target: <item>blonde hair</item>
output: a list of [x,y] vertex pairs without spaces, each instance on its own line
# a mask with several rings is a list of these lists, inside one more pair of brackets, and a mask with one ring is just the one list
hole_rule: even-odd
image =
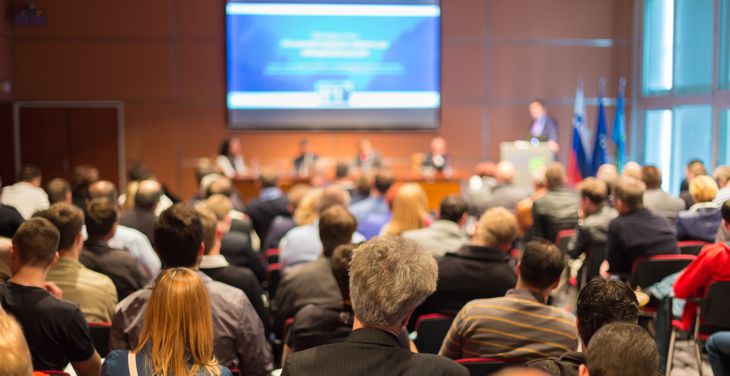
[[134,208],[135,204],[135,200],[134,199],[137,191],[139,187],[139,181],[132,181],[127,184],[125,195],[125,199],[123,203],[121,203],[121,210],[124,210]]
[[13,317],[5,313],[0,309],[0,339],[0,362],[3,366],[2,375],[7,376],[26,376],[32,374],[33,370],[30,352],[19,324]]
[[[162,272],[157,279],[147,306],[139,342],[133,353],[138,354],[150,340],[152,344],[151,355],[146,364],[151,367],[150,375],[195,375],[203,368],[210,375],[220,375],[218,364],[213,352],[213,337],[211,304],[207,289],[202,280],[195,272],[186,268],[171,268]],[[188,368],[188,357],[192,364]]]
[[323,194],[323,190],[319,188],[315,188],[308,191],[300,201],[295,210],[293,216],[294,222],[298,225],[304,225],[312,223],[318,219],[318,208]]
[[715,197],[718,190],[718,186],[714,179],[706,175],[700,175],[692,179],[689,184],[689,192],[696,204],[697,203],[708,202],[712,201]]
[[487,210],[480,218],[476,229],[475,240],[479,243],[488,247],[496,247],[503,244],[510,243],[514,240],[518,233],[518,224],[517,219],[514,214],[502,207],[497,207]]
[[213,194],[206,200],[206,204],[207,208],[213,212],[219,222],[224,220],[228,216],[230,212],[233,208],[230,198],[224,195],[220,194]]
[[394,198],[392,212],[392,220],[383,228],[383,235],[389,235],[396,236],[408,230],[423,228],[428,217],[427,202],[427,197],[425,192],[419,184],[415,183],[406,183],[399,188]]

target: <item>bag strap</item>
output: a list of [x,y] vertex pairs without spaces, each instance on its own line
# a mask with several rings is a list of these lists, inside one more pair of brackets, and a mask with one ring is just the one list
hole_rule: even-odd
[[132,376],[138,376],[136,360],[136,355],[134,354],[130,351],[129,353],[128,351],[128,361],[129,375]]

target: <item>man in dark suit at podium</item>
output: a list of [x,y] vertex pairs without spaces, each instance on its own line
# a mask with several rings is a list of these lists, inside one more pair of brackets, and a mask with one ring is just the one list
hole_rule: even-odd
[[297,175],[302,176],[308,176],[312,174],[314,168],[319,156],[312,151],[310,142],[306,139],[302,139],[299,143],[300,151],[300,155],[293,161],[295,171]]
[[535,99],[530,103],[529,108],[530,113],[533,120],[530,127],[530,137],[531,141],[547,142],[551,150],[555,153],[559,152],[558,139],[558,125],[556,119],[548,116],[544,103],[539,99]]

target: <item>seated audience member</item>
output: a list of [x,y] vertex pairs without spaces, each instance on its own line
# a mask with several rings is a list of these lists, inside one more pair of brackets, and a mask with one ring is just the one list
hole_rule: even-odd
[[288,231],[300,224],[305,224],[303,223],[297,223],[294,218],[295,214],[304,198],[310,190],[310,186],[303,184],[297,184],[290,189],[287,193],[287,215],[277,215],[272,221],[263,243],[262,250],[266,250],[274,248],[278,249],[280,240],[285,236]]
[[385,198],[386,194],[393,184],[394,180],[392,174],[382,171],[375,175],[370,193],[368,197],[350,205],[349,210],[361,225],[368,217],[373,215],[386,216],[390,216],[390,208]]
[[386,374],[401,375],[468,375],[468,370],[452,361],[432,354],[412,353],[398,338],[397,334],[402,330],[416,306],[436,289],[437,267],[433,257],[414,242],[403,238],[383,237],[371,240],[357,247],[353,254],[350,269],[350,292],[355,319],[352,332],[344,342],[325,345],[294,353],[289,356],[284,366],[283,375],[359,375],[363,374],[382,375]]
[[[126,193],[119,196],[118,201],[123,211],[129,210],[135,207],[135,196],[141,182],[148,180],[158,181],[153,174],[145,165],[140,162],[134,162],[127,172],[127,186]],[[171,193],[169,191],[164,184],[160,182],[160,186],[161,194],[155,206],[154,213],[156,217],[163,211],[168,208],[174,203],[181,201]]]
[[58,294],[57,287],[51,288],[44,283],[46,275],[58,258],[57,248],[60,236],[54,225],[44,218],[31,218],[21,225],[12,241],[10,256],[10,265],[12,276],[9,280],[0,284],[0,305],[2,309],[16,318],[23,329],[33,361],[33,368],[37,370],[63,370],[70,361],[78,375],[98,375],[101,364],[89,334],[87,324],[82,313],[75,304],[61,300],[50,294],[48,290]]
[[71,187],[69,183],[65,180],[60,178],[55,178],[50,181],[46,186],[45,190],[48,196],[50,204],[61,203],[65,203],[72,204],[72,198]]
[[533,191],[531,195],[518,202],[515,208],[515,214],[517,218],[520,231],[520,240],[523,240],[530,232],[533,224],[532,209],[535,200],[539,199],[547,193],[544,176],[544,170],[539,170],[532,173]]
[[626,283],[618,281],[611,281],[600,278],[593,278],[580,292],[577,303],[577,324],[583,352],[567,352],[557,357],[553,357],[531,361],[526,366],[543,370],[552,376],[578,376],[579,366],[586,363],[585,351],[588,346],[593,335],[604,325],[614,322],[624,322],[637,324],[639,316],[639,305],[635,294]]
[[392,215],[389,222],[385,223],[380,232],[381,235],[387,235],[394,236],[401,235],[404,231],[419,229],[428,226],[430,222],[428,211],[427,197],[425,192],[421,186],[417,183],[406,183],[398,188],[393,201],[393,206]]
[[31,355],[21,327],[19,324],[11,315],[7,314],[0,309],[0,333],[3,333],[0,337],[0,362],[3,368],[2,374],[6,376],[26,376],[33,374],[33,365]]
[[266,276],[266,267],[262,257],[253,250],[250,237],[247,233],[236,231],[231,231],[232,218],[229,213],[232,209],[231,200],[227,197],[219,193],[208,198],[205,202],[206,207],[215,215],[218,222],[218,227],[222,233],[220,253],[232,264],[250,269],[256,276],[259,281],[265,280]]
[[[335,167],[335,176],[333,181],[329,185],[348,191],[352,197],[352,203],[363,199],[369,197],[370,191],[370,187],[369,182],[366,177],[361,174],[356,179],[351,175],[350,166],[346,163],[342,162],[338,162]],[[360,194],[356,180],[364,182],[364,186],[366,189]],[[358,200],[355,200],[356,196]]]
[[90,269],[108,276],[114,282],[119,300],[142,288],[148,279],[145,272],[138,263],[137,259],[128,252],[110,247],[107,241],[113,237],[117,224],[117,214],[114,203],[106,199],[94,199],[89,202],[84,217],[88,238],[84,244],[80,257],[80,262]]
[[725,376],[730,375],[730,332],[726,331],[722,331],[714,334],[709,337],[706,342],[706,349],[708,353],[714,376]]
[[636,324],[624,323],[611,323],[601,328],[593,337],[587,349],[586,364],[580,366],[579,376],[640,376],[657,375],[659,371],[659,363],[656,345],[648,332]]
[[730,166],[725,165],[716,167],[713,173],[713,177],[717,183],[719,189],[713,201],[714,202],[719,205],[722,205],[725,201],[730,200]]
[[59,258],[57,264],[53,266],[46,277],[46,281],[52,282],[62,289],[64,299],[78,304],[88,322],[110,322],[117,302],[117,292],[113,281],[106,275],[92,271],[79,262],[84,243],[81,231],[84,221],[83,212],[72,204],[56,203],[49,208],[34,215],[48,220],[58,229],[60,236],[58,247]]
[[137,191],[134,195],[134,207],[121,213],[119,220],[120,224],[137,230],[144,234],[150,242],[153,242],[153,236],[154,228],[157,217],[155,213],[158,204],[163,193],[161,184],[154,180],[144,180],[138,183]]
[[205,191],[205,198],[209,198],[213,195],[218,194],[224,195],[230,199],[234,209],[237,213],[236,219],[243,219],[243,211],[245,210],[245,206],[243,198],[236,190],[231,179],[215,174],[210,180]]
[[235,138],[227,138],[222,141],[220,146],[218,155],[216,159],[216,164],[221,173],[228,178],[233,178],[237,176],[241,176],[247,173],[247,169],[242,154],[242,147],[239,139],[234,137]]
[[663,216],[669,220],[671,225],[675,225],[677,216],[680,211],[684,210],[685,204],[682,199],[665,192],[661,189],[662,181],[661,171],[655,166],[650,165],[642,168],[642,175],[641,179],[647,187],[643,197],[645,207],[658,214]]
[[196,375],[225,376],[232,375],[228,369],[220,365],[214,354],[213,343],[213,328],[210,298],[204,282],[194,271],[186,268],[169,268],[160,274],[150,295],[138,344],[133,350],[115,350],[109,353],[104,362],[101,374],[110,376],[117,375]]
[[599,275],[599,269],[606,257],[606,243],[609,223],[619,214],[607,204],[607,187],[604,182],[595,178],[586,178],[578,186],[581,200],[580,220],[576,229],[576,233],[569,242],[567,251],[571,258],[575,259],[585,253],[586,258],[583,264],[581,275],[585,276],[585,281]]
[[86,203],[91,198],[90,189],[91,185],[99,180],[99,171],[95,166],[86,164],[84,165],[79,165],[74,168],[71,175],[70,183],[72,191],[72,198],[73,204],[83,210],[85,209]]
[[606,260],[602,269],[608,267],[608,273],[615,274],[629,274],[636,259],[661,254],[678,253],[677,244],[673,229],[666,218],[652,212],[643,205],[643,194],[645,190],[643,182],[630,178],[619,178],[613,196],[614,203],[619,216],[611,221],[609,225],[606,249]]
[[412,230],[403,232],[402,236],[416,241],[427,250],[435,257],[440,257],[449,252],[456,252],[466,241],[465,233],[463,229],[468,217],[468,208],[464,199],[456,195],[451,195],[444,198],[441,202],[440,206],[439,219],[435,220],[430,226],[422,229]]
[[642,167],[636,162],[631,161],[626,163],[623,167],[621,176],[624,177],[632,178],[637,180],[641,180],[642,176]]
[[0,204],[0,237],[12,238],[15,233],[24,220],[22,216],[14,207]]
[[514,211],[518,202],[527,197],[529,193],[523,189],[514,185],[515,169],[514,165],[508,161],[501,161],[496,165],[495,176],[496,185],[492,190],[492,194],[486,202],[484,206],[484,210],[496,207],[503,207],[510,211]]
[[368,139],[361,139],[358,144],[358,151],[354,159],[354,166],[363,172],[367,173],[368,172],[375,169],[379,169],[382,165],[381,159],[379,154],[375,151],[371,143]]
[[[241,369],[243,375],[268,375],[272,368],[271,350],[266,340],[262,323],[245,294],[236,288],[214,281],[202,272],[195,272],[202,280],[207,288],[212,308],[213,322],[213,351],[220,364]],[[160,215],[155,232],[155,246],[165,268],[186,268],[197,271],[204,249],[202,224],[196,211],[191,207],[178,203],[169,208]],[[141,342],[144,314],[153,290],[153,285],[149,284],[145,288],[134,293],[119,303],[116,308],[110,336],[110,348],[127,350],[138,349]]]
[[275,329],[277,333],[281,333],[284,321],[289,318],[294,316],[300,309],[308,304],[323,305],[341,304],[342,297],[331,269],[331,257],[336,247],[350,243],[357,225],[356,219],[341,205],[335,205],[330,207],[322,213],[317,227],[318,231],[318,239],[321,239],[322,247],[322,253],[315,261],[296,266],[285,270],[275,296],[273,304]]
[[262,241],[267,237],[271,223],[275,217],[289,215],[287,198],[278,186],[278,177],[275,173],[268,171],[264,171],[259,177],[259,182],[261,190],[259,197],[251,200],[247,206],[244,212],[251,219],[255,232]]
[[692,197],[694,204],[686,211],[680,212],[676,224],[676,235],[678,240],[701,240],[709,243],[713,242],[721,222],[720,205],[712,201],[718,190],[716,182],[710,176],[697,176],[689,182],[689,192]]
[[424,173],[429,173],[430,171],[434,171],[442,173],[449,170],[451,167],[451,158],[447,153],[447,145],[446,140],[442,137],[434,137],[430,143],[430,151],[425,155],[421,164],[421,168]]
[[299,142],[299,154],[293,161],[293,165],[295,174],[302,177],[306,177],[312,175],[316,166],[319,156],[312,151],[311,143],[306,139],[301,139]]
[[0,237],[0,281],[4,281],[10,278],[11,275],[10,270],[10,249],[12,244],[12,240],[4,237]]
[[439,279],[436,292],[427,298],[423,305],[418,309],[418,313],[440,313],[454,316],[466,303],[475,299],[482,299],[502,297],[511,289],[515,287],[517,280],[514,269],[510,262],[511,258],[509,252],[518,230],[515,216],[503,208],[494,208],[485,212],[479,220],[472,243],[463,245],[456,253],[447,253],[442,259],[438,260],[439,272]]
[[547,193],[542,197],[534,201],[532,209],[533,223],[531,230],[531,238],[541,238],[553,242],[555,241],[559,231],[567,229],[574,229],[578,222],[579,196],[574,192],[568,189],[565,185],[566,176],[564,167],[558,163],[554,163],[549,166],[545,172],[545,178],[547,189]]
[[613,188],[618,180],[618,170],[616,165],[610,163],[606,163],[600,166],[596,174],[596,178],[602,181],[607,184],[609,196],[613,192]]
[[223,233],[213,212],[204,205],[200,205],[196,209],[200,218],[203,229],[203,243],[205,247],[203,256],[200,263],[200,270],[214,280],[237,288],[245,293],[262,322],[267,334],[270,332],[270,320],[267,307],[264,301],[262,288],[255,274],[248,268],[231,265],[220,253],[221,244],[221,240]]
[[14,208],[21,214],[24,219],[30,218],[35,211],[42,210],[48,208],[49,202],[47,194],[41,187],[41,183],[42,179],[41,172],[37,167],[30,165],[24,165],[21,169],[18,175],[18,182],[9,186],[3,187],[0,196],[0,203]]
[[[116,249],[125,249],[137,259],[145,269],[150,278],[156,277],[160,270],[161,264],[159,258],[152,247],[151,242],[147,237],[138,230],[118,224],[115,232],[112,238],[108,240],[109,246]],[[88,198],[93,199],[102,198],[117,203],[117,191],[115,186],[112,182],[101,180],[93,183],[86,189]],[[86,204],[84,203],[84,210]]]
[[700,159],[694,159],[689,161],[686,167],[685,172],[685,178],[681,181],[680,196],[685,202],[685,209],[689,209],[694,203],[691,195],[689,192],[689,184],[695,177],[707,175],[707,171],[705,165]]
[[577,347],[577,337],[575,318],[569,313],[546,304],[551,291],[558,286],[561,274],[566,266],[563,253],[553,244],[543,240],[527,243],[517,271],[518,279],[515,289],[508,291],[504,297],[474,300],[466,304],[456,316],[438,354],[454,359],[478,357],[527,360],[551,356],[558,356],[569,351],[575,351]]
[[[297,264],[317,260],[323,252],[323,241],[320,241],[318,225],[316,221],[310,224],[300,225],[289,231],[280,242],[280,252],[279,261],[284,269]],[[317,212],[320,219],[323,213],[331,207],[339,205],[345,208],[349,205],[349,194],[345,191],[332,187],[327,187],[322,192],[317,204]],[[358,243],[366,240],[360,233],[353,233],[351,243]],[[295,221],[297,216],[295,212]]]
[[474,174],[469,179],[468,187],[466,197],[469,208],[470,215],[476,217],[480,217],[486,209],[486,203],[491,196],[493,188],[496,184],[494,177],[495,176],[496,164],[490,161],[481,162],[475,166]]

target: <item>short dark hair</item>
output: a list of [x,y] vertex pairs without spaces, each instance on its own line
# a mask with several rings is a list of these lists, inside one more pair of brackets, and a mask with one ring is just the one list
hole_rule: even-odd
[[33,216],[44,218],[51,222],[59,231],[60,237],[58,247],[60,251],[70,250],[73,245],[77,237],[81,231],[84,224],[84,215],[82,211],[73,205],[58,202],[52,205],[47,209],[35,213]]
[[176,267],[191,267],[197,264],[200,247],[203,240],[203,228],[201,220],[194,208],[183,203],[179,203],[173,205],[161,213],[154,230],[154,246],[165,268]]
[[385,195],[393,184],[394,180],[393,175],[388,172],[384,172],[380,171],[375,177],[374,182],[374,186],[381,195]]
[[546,185],[548,189],[553,189],[565,186],[565,174],[566,174],[564,166],[558,162],[554,162],[548,166],[545,172],[545,179]]
[[55,178],[50,181],[46,186],[46,192],[48,196],[50,204],[51,203],[65,202],[68,194],[72,191],[69,183],[65,180],[60,178]]
[[106,198],[94,198],[87,204],[85,212],[85,222],[87,233],[89,238],[94,238],[103,237],[110,233],[110,232],[117,221],[118,215],[116,208],[115,203]]
[[655,166],[653,165],[643,166],[641,173],[641,177],[647,188],[648,189],[657,189],[661,187],[662,182],[662,178],[660,170]]
[[153,210],[159,202],[160,199],[163,193],[161,185],[155,181],[149,180],[144,180],[139,183],[138,189],[135,194],[134,201],[135,206],[142,209]]
[[594,335],[586,352],[586,365],[591,376],[634,376],[657,375],[659,371],[659,357],[656,342],[647,331],[636,324],[622,323],[612,323],[604,326]]
[[320,216],[328,209],[333,206],[338,206],[348,207],[350,199],[349,192],[344,189],[339,188],[334,186],[331,186],[324,189],[317,208],[317,211]]
[[545,101],[539,98],[533,98],[530,102],[530,104],[538,104],[543,107],[545,107]]
[[566,266],[565,255],[554,244],[545,240],[537,239],[526,244],[520,263],[520,279],[528,286],[542,290],[547,289],[558,281]]
[[633,290],[624,282],[599,278],[594,278],[585,285],[580,291],[577,302],[578,329],[584,347],[588,345],[594,334],[603,326],[612,322],[624,322],[637,323],[639,315],[639,303]]
[[590,200],[593,204],[599,205],[604,203],[608,196],[608,189],[607,184],[603,181],[592,177],[588,177],[580,182],[578,186],[578,189],[582,198],[586,198]]
[[440,211],[439,215],[440,219],[446,220],[458,223],[464,215],[468,210],[468,206],[465,200],[461,196],[457,195],[449,195],[442,200],[440,204]]
[[151,179],[153,176],[152,172],[141,162],[137,161],[138,162],[134,162],[127,172],[127,176],[129,181],[136,181],[138,182],[144,180]]
[[276,173],[272,171],[265,171],[260,174],[259,178],[262,188],[272,188],[277,186],[278,182],[278,177]]
[[18,173],[18,181],[29,182],[34,179],[41,177],[41,170],[36,166],[28,164],[22,166]]
[[617,182],[614,189],[614,195],[616,199],[621,200],[624,205],[630,210],[634,210],[643,207],[643,195],[645,191],[645,186],[643,182],[629,177],[620,177]]
[[371,191],[371,187],[370,183],[367,178],[368,177],[362,176],[360,176],[355,182],[355,190],[361,197],[365,197],[369,196]]
[[357,227],[357,221],[353,215],[342,206],[336,204],[323,212],[319,219],[319,236],[323,246],[323,256],[330,258],[336,247],[343,244],[350,244],[352,236]]
[[44,268],[51,264],[58,248],[60,235],[58,229],[50,222],[46,219],[37,217],[28,220],[21,224],[14,236],[12,240],[13,247],[18,254],[20,262],[24,265]]
[[332,271],[339,288],[342,295],[343,299],[349,299],[349,268],[353,252],[357,245],[353,244],[344,244],[336,247],[330,260]]
[[729,223],[730,223],[730,200],[726,200],[722,205],[721,210],[721,215],[722,219]]
[[74,197],[89,198],[88,187],[99,179],[99,172],[97,167],[87,164],[79,165],[74,168],[71,174],[70,182],[74,196]]
[[347,177],[349,173],[349,167],[347,164],[343,163],[338,163],[336,166],[335,174],[335,178],[337,179],[341,179]]

